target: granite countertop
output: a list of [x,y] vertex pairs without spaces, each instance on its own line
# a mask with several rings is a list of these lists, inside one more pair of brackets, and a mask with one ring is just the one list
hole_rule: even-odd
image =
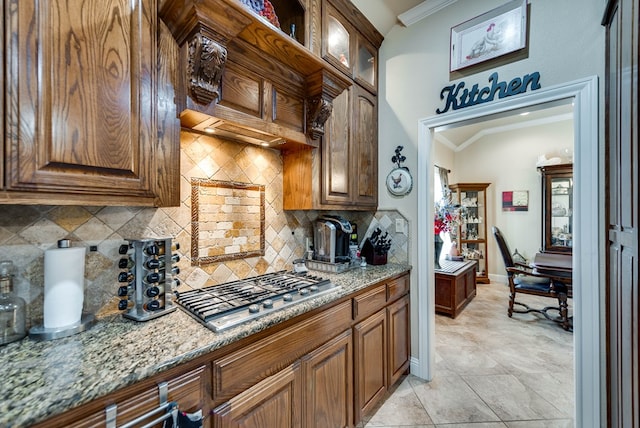
[[65,338],[40,342],[28,338],[0,347],[0,398],[0,427],[18,427],[27,426],[142,380],[161,371],[177,366],[281,322],[353,293],[372,284],[408,271],[411,267],[406,265],[389,264],[353,269],[339,274],[317,273],[340,286],[335,292],[302,302],[220,333],[213,332],[180,309],[151,321],[139,322],[126,319],[120,315],[99,320],[90,330]]

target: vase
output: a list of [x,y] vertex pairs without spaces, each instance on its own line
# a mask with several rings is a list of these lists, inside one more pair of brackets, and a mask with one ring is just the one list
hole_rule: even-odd
[[443,244],[443,241],[439,235],[440,234],[436,234],[434,237],[434,265],[435,269],[440,269],[441,267],[439,263],[440,256]]

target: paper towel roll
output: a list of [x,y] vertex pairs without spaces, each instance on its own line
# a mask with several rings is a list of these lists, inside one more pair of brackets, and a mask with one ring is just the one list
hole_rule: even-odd
[[48,329],[66,327],[80,322],[82,315],[84,292],[85,247],[74,247],[72,248],[58,248],[45,251],[44,262],[44,281],[45,285],[44,298],[44,327]]

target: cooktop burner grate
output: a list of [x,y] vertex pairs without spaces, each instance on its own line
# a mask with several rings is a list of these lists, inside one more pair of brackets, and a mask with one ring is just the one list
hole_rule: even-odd
[[192,316],[214,331],[220,331],[267,314],[289,305],[333,291],[339,288],[326,279],[306,273],[295,273],[287,271],[280,271],[272,273],[213,286],[176,293],[176,302]]

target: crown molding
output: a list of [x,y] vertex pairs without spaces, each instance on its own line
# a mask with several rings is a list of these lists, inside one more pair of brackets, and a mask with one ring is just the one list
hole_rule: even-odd
[[420,4],[399,15],[398,16],[398,20],[407,27],[423,19],[456,2],[458,0],[425,0]]

